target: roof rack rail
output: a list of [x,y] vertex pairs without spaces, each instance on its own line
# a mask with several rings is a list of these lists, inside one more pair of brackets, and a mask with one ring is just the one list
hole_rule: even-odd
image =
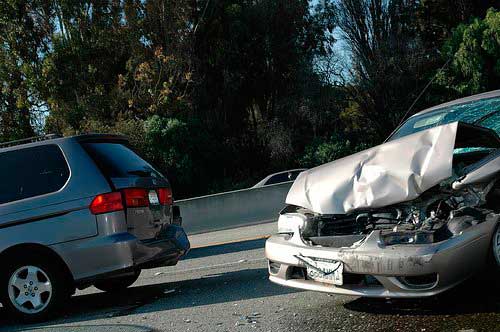
[[57,134],[46,134],[48,135],[44,135],[27,138],[18,140],[11,141],[3,143],[0,143],[0,148],[4,148],[25,144],[48,140],[59,138],[63,137]]

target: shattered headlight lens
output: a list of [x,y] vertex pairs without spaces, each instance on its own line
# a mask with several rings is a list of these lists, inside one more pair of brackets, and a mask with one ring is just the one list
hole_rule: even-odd
[[293,233],[304,227],[305,220],[305,216],[295,213],[291,214],[282,214],[279,216],[278,223],[278,233]]
[[432,232],[424,231],[401,231],[399,232],[393,232],[380,235],[381,241],[384,245],[407,244],[427,244],[434,243],[434,236]]

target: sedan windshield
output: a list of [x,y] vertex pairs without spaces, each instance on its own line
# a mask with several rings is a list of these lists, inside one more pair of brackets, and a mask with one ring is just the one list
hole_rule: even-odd
[[390,141],[396,139],[424,130],[434,127],[458,121],[481,126],[495,130],[500,135],[500,97],[494,97],[496,98],[484,99],[462,104],[455,105],[439,109],[411,117],[387,140]]

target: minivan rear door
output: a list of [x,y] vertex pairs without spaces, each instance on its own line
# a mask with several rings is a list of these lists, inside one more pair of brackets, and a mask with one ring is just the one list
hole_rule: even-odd
[[90,141],[81,144],[108,180],[113,189],[121,192],[126,209],[128,231],[139,239],[144,241],[157,239],[163,227],[171,221],[172,194],[168,180],[135,152],[125,143],[118,141]]

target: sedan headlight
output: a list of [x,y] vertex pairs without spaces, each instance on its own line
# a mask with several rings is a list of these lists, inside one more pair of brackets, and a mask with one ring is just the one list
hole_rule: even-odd
[[305,216],[300,214],[294,213],[290,214],[282,214],[279,216],[278,223],[278,233],[293,233],[297,231],[301,228],[303,228],[306,218]]

